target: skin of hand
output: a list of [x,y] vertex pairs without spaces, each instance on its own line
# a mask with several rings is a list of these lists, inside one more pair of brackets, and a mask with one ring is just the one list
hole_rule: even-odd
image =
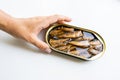
[[10,34],[15,37],[22,39],[30,43],[31,43],[37,47],[41,50],[46,52],[49,53],[51,52],[51,50],[47,44],[43,41],[38,38],[38,34],[42,31],[41,30],[48,28],[51,24],[57,23],[61,23],[70,22],[71,20],[71,19],[65,16],[59,15],[43,16],[34,17],[30,18],[17,18],[11,17],[11,16],[7,14],[2,11],[0,11],[0,29]]

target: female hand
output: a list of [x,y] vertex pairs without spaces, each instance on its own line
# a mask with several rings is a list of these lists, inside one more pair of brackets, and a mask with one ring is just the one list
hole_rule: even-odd
[[48,53],[52,52],[51,51],[51,50],[47,44],[43,41],[38,38],[38,35],[41,31],[42,30],[49,27],[49,25],[53,24],[54,23],[59,23],[70,22],[71,20],[71,19],[65,16],[59,15],[54,15],[50,16],[44,16],[40,17],[24,18],[12,18],[10,22],[8,20],[8,27],[2,29],[5,31],[14,36],[18,38],[20,38],[30,43],[31,43],[40,49]]

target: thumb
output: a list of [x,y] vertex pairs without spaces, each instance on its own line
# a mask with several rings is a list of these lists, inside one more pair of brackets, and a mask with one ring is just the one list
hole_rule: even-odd
[[52,52],[51,51],[51,50],[47,44],[39,39],[37,38],[39,37],[36,37],[32,38],[32,39],[31,43],[43,51],[47,52],[48,53]]

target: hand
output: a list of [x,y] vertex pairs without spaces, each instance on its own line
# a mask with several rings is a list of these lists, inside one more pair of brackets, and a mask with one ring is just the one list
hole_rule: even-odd
[[47,44],[43,41],[38,38],[38,33],[39,35],[40,31],[48,27],[50,27],[48,26],[54,23],[59,23],[70,22],[71,20],[70,18],[60,15],[53,15],[51,16],[36,17],[30,18],[24,18],[26,19],[22,18],[15,18],[14,21],[13,25],[10,25],[12,26],[7,29],[9,30],[6,30],[7,32],[14,36],[22,39],[30,43],[31,43],[36,46],[40,49],[48,53],[52,52],[51,51],[51,50]]

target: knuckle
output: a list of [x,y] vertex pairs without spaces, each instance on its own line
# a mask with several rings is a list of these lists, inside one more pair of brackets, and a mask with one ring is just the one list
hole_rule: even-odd
[[27,39],[27,42],[33,43],[31,44],[35,43],[33,36],[34,35],[29,34],[27,37],[26,41]]

